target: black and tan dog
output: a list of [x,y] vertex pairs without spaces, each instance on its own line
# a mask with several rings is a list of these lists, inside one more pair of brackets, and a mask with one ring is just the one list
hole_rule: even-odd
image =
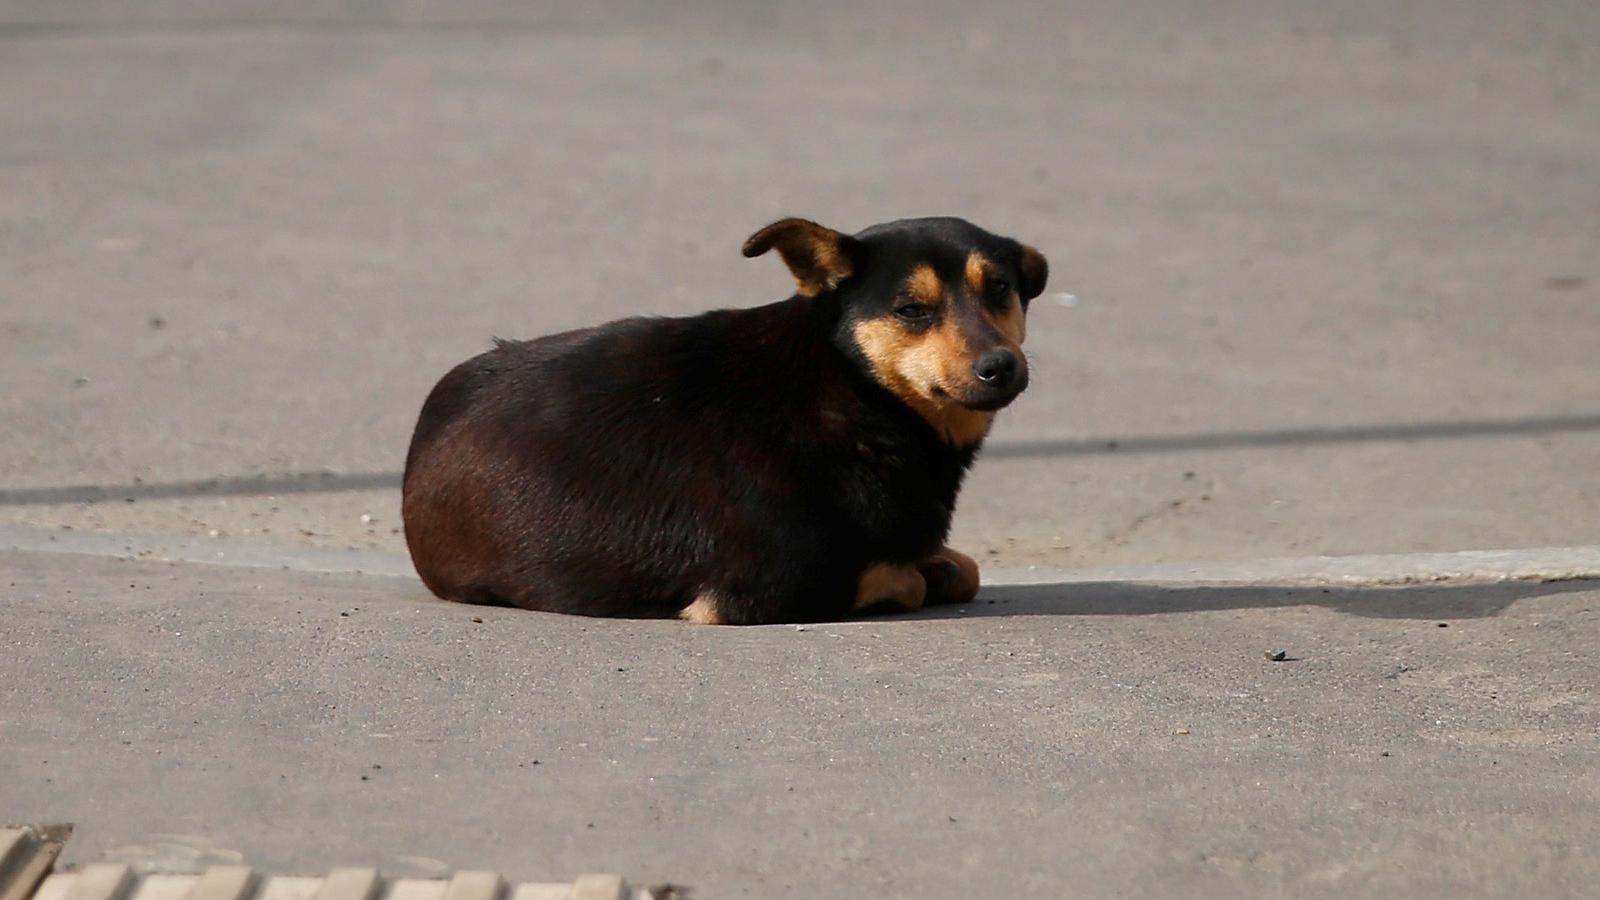
[[406,463],[403,506],[406,539],[419,574],[433,592],[446,599],[589,615],[681,618],[700,623],[751,624],[835,619],[860,611],[972,600],[979,576],[972,559],[944,546],[960,484],[997,412],[1026,388],[1029,370],[1021,349],[1026,307],[1044,288],[1048,266],[1037,250],[951,217],[880,224],[850,237],[802,219],[783,219],[753,234],[743,247],[750,258],[776,248],[799,284],[791,299],[751,309],[714,311],[688,318],[636,318],[524,342],[507,341],[451,370],[434,388],[422,410]]

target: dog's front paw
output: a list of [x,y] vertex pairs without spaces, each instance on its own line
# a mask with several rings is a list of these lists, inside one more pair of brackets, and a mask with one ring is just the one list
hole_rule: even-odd
[[926,583],[925,605],[960,603],[971,602],[978,593],[980,582],[978,566],[974,560],[958,551],[946,547],[917,565]]
[[908,612],[920,609],[924,604],[927,593],[927,586],[918,567],[901,564],[880,563],[868,567],[860,576],[854,612],[868,614],[890,611]]

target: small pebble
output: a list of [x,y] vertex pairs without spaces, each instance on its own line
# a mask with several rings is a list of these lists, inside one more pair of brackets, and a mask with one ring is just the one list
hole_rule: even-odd
[[485,621],[480,617],[475,616],[471,618],[472,623],[481,624]]
[[1265,652],[1266,659],[1277,662],[1282,661],[1286,661],[1288,657],[1287,651],[1280,650]]

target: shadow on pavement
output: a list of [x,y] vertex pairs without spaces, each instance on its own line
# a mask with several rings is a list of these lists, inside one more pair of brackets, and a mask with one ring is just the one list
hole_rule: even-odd
[[1520,599],[1563,593],[1600,590],[1600,581],[1575,581],[1375,587],[1322,587],[1205,585],[1201,586],[1168,586],[1130,582],[1099,582],[986,586],[975,601],[966,607],[931,607],[907,618],[954,618],[1038,616],[1145,615],[1302,606],[1317,606],[1364,617],[1395,619],[1461,619],[1494,616]]
[[401,472],[389,472],[337,474],[322,472],[306,472],[274,476],[223,477],[181,482],[137,482],[130,484],[94,485],[90,484],[31,488],[0,489],[0,506],[52,505],[82,503],[129,502],[141,499],[163,499],[201,497],[266,496],[313,493],[329,493],[400,489]]
[[1080,439],[1023,441],[987,447],[982,456],[987,459],[1029,458],[1110,453],[1157,453],[1242,448],[1354,444],[1371,442],[1439,440],[1502,436],[1523,436],[1600,430],[1600,415],[1575,415],[1512,419],[1419,423],[1401,423],[1332,427],[1311,427],[1279,430],[1136,436],[1116,439]]

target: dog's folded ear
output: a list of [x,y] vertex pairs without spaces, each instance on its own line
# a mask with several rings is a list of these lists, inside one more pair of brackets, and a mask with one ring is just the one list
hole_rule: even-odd
[[1018,286],[1020,298],[1025,301],[1033,299],[1042,293],[1048,279],[1048,262],[1039,251],[1028,245],[1020,245],[1021,250],[1019,267],[1022,281]]
[[800,295],[813,297],[832,289],[851,275],[854,269],[852,258],[855,248],[855,239],[805,219],[787,218],[771,224],[751,235],[743,245],[743,256],[754,258],[775,247],[795,277]]

